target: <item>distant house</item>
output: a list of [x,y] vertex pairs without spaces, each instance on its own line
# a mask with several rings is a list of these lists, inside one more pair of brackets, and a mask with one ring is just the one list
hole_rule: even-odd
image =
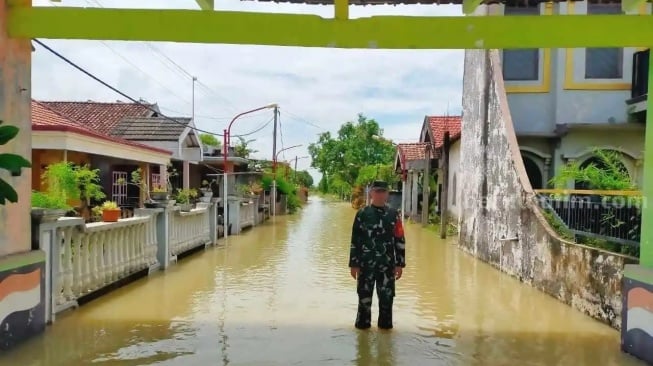
[[[461,128],[462,116],[425,116],[420,137],[420,142],[428,144],[433,150],[434,157],[438,161],[432,166],[436,169],[437,179],[436,208],[438,214],[442,216],[443,212],[449,213],[453,214],[456,222],[459,214],[458,208],[460,204],[459,191],[459,185],[457,180],[460,175],[460,146]],[[442,220],[448,220],[445,216]]]
[[173,166],[180,174],[171,178],[171,183],[177,188],[199,187],[201,183],[200,175],[202,169],[199,165],[203,158],[202,153],[202,144],[195,130],[195,125],[191,118],[181,117],[163,117],[159,116],[141,117],[133,117],[127,116],[118,122],[111,130],[110,135],[131,141],[137,142],[172,151],[172,158]]
[[102,133],[103,129],[96,129],[90,126],[98,127],[98,124],[86,124],[80,121],[67,117],[52,109],[48,103],[32,101],[32,172],[33,176],[32,183],[34,191],[41,189],[41,176],[47,166],[56,162],[68,161],[79,165],[88,164],[92,167],[100,169],[103,187],[108,199],[115,201],[121,206],[137,205],[140,198],[138,188],[119,183],[123,179],[129,179],[129,175],[133,170],[140,168],[145,171],[150,182],[157,182],[160,178],[160,172],[165,169],[170,160],[171,152],[167,150],[125,140]]
[[[424,202],[430,207],[434,203],[434,210],[441,215],[446,205],[445,213],[450,213],[454,215],[454,219],[457,220],[459,200],[459,186],[457,180],[460,174],[460,155],[461,116],[425,116],[420,134],[419,142],[398,144],[395,159],[395,171],[405,176],[405,184],[403,196],[404,217],[410,217],[414,220],[421,221],[424,214],[422,208]],[[423,194],[425,185],[429,194],[426,200]],[[425,181],[425,174],[428,166],[428,180]]]
[[[143,102],[139,103],[113,102],[99,102],[91,101],[83,102],[54,101],[39,103],[76,123],[101,134],[155,148],[171,152],[173,164],[179,174],[170,181],[176,187],[189,187],[191,174],[190,162],[198,163],[201,159],[201,144],[194,130],[194,123],[188,118],[179,117],[170,119],[162,117],[157,104]],[[153,184],[167,185],[168,179],[168,169],[163,167],[159,171],[157,176],[153,176]],[[108,166],[99,166],[104,175],[110,170]],[[199,186],[199,178],[195,183]],[[125,186],[119,189],[129,189]]]
[[[402,196],[404,213],[404,217],[416,218],[421,210],[423,173],[426,165],[426,153],[428,148],[426,143],[402,143],[397,145],[397,152],[395,158],[395,171],[400,174],[405,181],[402,190]],[[428,150],[430,153],[429,163],[434,156],[432,151]]]

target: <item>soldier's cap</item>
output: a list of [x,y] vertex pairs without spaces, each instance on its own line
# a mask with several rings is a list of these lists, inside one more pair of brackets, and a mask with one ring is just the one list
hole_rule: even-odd
[[384,181],[374,181],[371,186],[371,190],[380,191],[387,191],[388,189],[388,183]]

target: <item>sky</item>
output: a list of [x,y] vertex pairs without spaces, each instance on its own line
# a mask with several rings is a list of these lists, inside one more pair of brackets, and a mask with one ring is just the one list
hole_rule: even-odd
[[[359,112],[378,121],[384,131],[383,136],[398,143],[416,141],[425,115],[459,114],[461,110],[463,59],[463,50],[352,50],[234,45],[219,45],[149,42],[88,41],[40,39],[45,44],[99,78],[131,97],[157,103],[163,113],[171,117],[192,115],[193,85],[192,76],[196,76],[194,99],[196,128],[221,134],[233,115],[276,102],[280,109],[280,131],[277,143],[278,148],[302,144],[279,154],[279,161],[308,156],[307,147],[324,131],[336,132],[342,123],[355,121]],[[36,100],[97,101],[128,101],[124,97],[105,87],[34,43],[32,79],[32,96]],[[194,0],[64,0],[57,4],[44,0],[33,0],[34,6],[67,6],[133,8],[158,8],[199,9]],[[216,0],[216,10],[313,14],[333,18],[333,6],[262,3],[252,1]],[[350,8],[350,18],[378,15],[462,15],[460,6],[442,5],[416,6],[359,6]],[[259,131],[245,138],[255,140],[250,144],[256,151],[253,158],[272,159],[272,122]],[[253,132],[271,120],[273,111],[265,110],[239,119],[232,128],[232,135]],[[310,158],[298,160],[298,170],[307,169],[318,181],[320,174],[310,167]]]

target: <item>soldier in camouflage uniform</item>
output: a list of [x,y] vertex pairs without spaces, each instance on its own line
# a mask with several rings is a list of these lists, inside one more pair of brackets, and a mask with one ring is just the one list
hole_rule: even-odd
[[368,329],[371,325],[371,312],[373,292],[375,285],[379,304],[379,312],[377,325],[381,329],[389,329],[393,328],[392,313],[393,301],[395,294],[395,280],[399,279],[405,266],[405,239],[400,215],[398,211],[385,205],[388,198],[388,186],[386,182],[377,181],[372,184],[371,199],[371,204],[359,210],[356,215],[353,223],[349,264],[352,277],[357,280],[357,292],[359,297],[358,310],[355,326],[360,329]]

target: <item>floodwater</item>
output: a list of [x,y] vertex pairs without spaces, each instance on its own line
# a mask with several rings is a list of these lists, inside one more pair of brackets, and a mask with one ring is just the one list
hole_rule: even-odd
[[[41,336],[0,357],[0,365],[232,365],[566,365],[641,365],[620,352],[618,332],[458,251],[453,240],[441,241],[435,233],[415,225],[407,225],[407,266],[397,288],[395,303],[395,328],[391,331],[358,331],[353,326],[357,300],[355,285],[347,267],[350,229],[354,212],[347,204],[327,202],[314,197],[299,215],[278,218],[239,236],[229,238],[225,246],[212,248],[184,259],[167,271],[136,282],[62,316]],[[377,301],[375,297],[373,316],[375,320]]]

